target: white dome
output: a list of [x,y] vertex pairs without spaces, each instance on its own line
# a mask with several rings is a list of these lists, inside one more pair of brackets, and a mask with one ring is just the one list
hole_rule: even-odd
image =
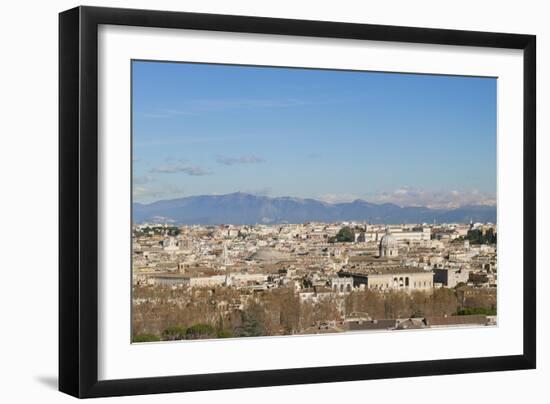
[[386,234],[381,238],[379,248],[379,257],[389,257],[393,258],[398,256],[398,243],[395,237],[390,234],[389,230],[386,230]]
[[394,236],[393,237],[390,233],[386,233],[381,239],[380,244],[381,247],[397,247],[397,241]]

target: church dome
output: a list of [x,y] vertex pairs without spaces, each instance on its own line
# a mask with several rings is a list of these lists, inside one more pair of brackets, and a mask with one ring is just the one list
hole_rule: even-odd
[[396,238],[389,233],[387,233],[381,238],[380,245],[382,247],[397,247],[397,242]]
[[379,248],[379,257],[386,257],[393,258],[398,256],[398,243],[396,238],[390,234],[389,230],[386,230],[386,234],[381,238]]

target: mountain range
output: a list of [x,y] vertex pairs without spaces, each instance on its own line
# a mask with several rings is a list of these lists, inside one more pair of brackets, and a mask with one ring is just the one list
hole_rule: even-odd
[[434,209],[426,207],[402,207],[389,203],[377,204],[358,199],[352,202],[338,203],[329,203],[313,199],[306,199],[290,197],[270,197],[239,192],[223,195],[211,195],[193,196],[167,200],[162,200],[147,204],[133,203],[133,223],[161,223],[214,225],[218,224],[297,223],[312,221],[330,222],[343,221],[359,221],[388,224],[411,223],[431,223],[482,222],[496,223],[496,206],[479,205],[465,206],[453,209]]

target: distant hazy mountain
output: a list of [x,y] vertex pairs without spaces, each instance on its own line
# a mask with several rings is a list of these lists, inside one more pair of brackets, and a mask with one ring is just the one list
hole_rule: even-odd
[[148,204],[133,203],[133,223],[162,223],[166,222],[178,224],[216,224],[301,223],[310,221],[334,222],[351,220],[386,224],[435,222],[440,223],[467,222],[496,222],[496,206],[467,206],[454,209],[432,209],[424,207],[400,207],[394,204],[375,204],[360,200],[347,203],[332,204],[316,200],[287,197],[278,197],[274,198],[243,193],[234,193],[223,195],[215,195],[195,196],[169,200],[163,200]]

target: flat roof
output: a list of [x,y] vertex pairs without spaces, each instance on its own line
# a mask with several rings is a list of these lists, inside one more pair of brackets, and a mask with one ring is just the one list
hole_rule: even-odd
[[413,273],[420,274],[420,273],[433,274],[433,271],[425,271],[424,269],[413,267],[400,267],[396,268],[383,268],[369,269],[357,271],[343,271],[339,273],[343,275],[358,276],[371,276],[393,274],[409,274]]

